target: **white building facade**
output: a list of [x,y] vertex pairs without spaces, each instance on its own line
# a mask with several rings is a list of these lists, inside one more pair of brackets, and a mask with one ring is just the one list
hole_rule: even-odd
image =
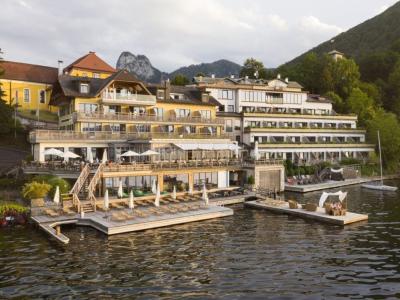
[[310,164],[325,161],[337,162],[347,158],[366,159],[370,152],[374,152],[374,145],[367,144],[365,138],[366,131],[357,127],[357,115],[340,115],[335,112],[329,99],[316,95],[309,94],[296,82],[291,82],[287,79],[283,80],[279,77],[272,80],[254,80],[246,78],[226,78],[198,77],[194,78],[194,85],[208,92],[221,103],[218,115],[225,119],[225,133],[231,134],[232,138],[254,150],[257,143],[258,153],[261,158],[288,159],[295,163]]

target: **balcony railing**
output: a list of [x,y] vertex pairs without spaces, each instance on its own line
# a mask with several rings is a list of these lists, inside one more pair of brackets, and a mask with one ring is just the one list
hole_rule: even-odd
[[127,93],[126,94],[110,92],[104,92],[102,95],[102,100],[103,102],[114,103],[122,103],[126,102],[128,104],[132,103],[135,104],[140,104],[155,105],[156,101],[156,97],[152,95],[135,94]]
[[[174,162],[166,161],[143,163],[138,163],[134,162],[130,163],[115,163],[111,162],[103,167],[103,173],[112,172],[123,172],[146,171],[151,171],[169,169],[179,170],[184,169],[218,168],[231,167],[237,168],[267,165],[282,165],[284,160],[277,159],[255,160],[227,159],[219,159],[217,160],[207,159],[205,160],[191,160]],[[70,172],[79,174],[81,172],[81,168],[80,164],[66,164],[59,162],[50,162],[46,163],[32,162],[28,163],[24,162],[21,167],[28,173],[51,171],[58,172]],[[92,173],[97,168],[96,164],[91,164]]]
[[304,117],[306,118],[311,116],[324,118],[332,118],[337,119],[335,118],[341,119],[339,118],[348,119],[357,119],[357,116],[354,114],[338,114],[334,112],[328,113],[323,113],[317,114],[319,113],[305,112],[295,112],[287,111],[289,112],[281,111],[244,111],[241,113],[245,116],[250,116],[259,114],[265,116],[284,115],[296,117]]
[[169,117],[153,115],[144,114],[126,113],[109,113],[93,112],[89,113],[81,112],[74,112],[73,115],[78,120],[95,120],[118,121],[124,121],[147,122],[168,123],[172,125],[175,123],[187,123],[222,125],[224,124],[224,120],[221,118],[212,118],[192,117],[194,116],[186,117],[181,117],[169,116]]
[[82,132],[55,130],[36,130],[30,132],[29,139],[31,143],[35,143],[47,141],[59,141],[92,140],[119,141],[123,140],[124,141],[142,139],[230,139],[229,135],[222,134],[192,133],[183,133],[141,132],[112,132],[104,131]]
[[335,127],[331,127],[325,126],[321,127],[301,126],[286,126],[288,127],[282,126],[248,126],[244,128],[246,133],[259,130],[261,131],[270,130],[274,131],[295,130],[299,130],[310,131],[314,130],[327,131],[340,131],[359,132],[364,133],[365,129],[361,128]]

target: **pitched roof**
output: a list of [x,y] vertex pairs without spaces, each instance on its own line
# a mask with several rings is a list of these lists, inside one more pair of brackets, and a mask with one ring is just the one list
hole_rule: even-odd
[[22,81],[40,83],[44,83],[51,84],[57,81],[58,75],[58,69],[53,67],[17,62],[8,61],[4,61],[0,63],[0,68],[4,69],[5,71],[4,75],[0,78],[1,79],[15,80]]
[[83,69],[87,70],[98,71],[113,73],[117,70],[108,64],[103,60],[96,55],[95,52],[89,52],[89,53],[79,58],[65,68],[64,67],[64,72],[68,72],[73,68]]

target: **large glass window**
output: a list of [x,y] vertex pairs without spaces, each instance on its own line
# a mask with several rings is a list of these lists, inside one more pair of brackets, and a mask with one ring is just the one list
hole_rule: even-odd
[[209,110],[200,110],[199,113],[200,111],[201,118],[206,119],[211,119],[211,111]]
[[171,175],[164,175],[163,179],[164,183],[164,191],[170,192],[174,191],[173,190],[174,185],[176,187],[176,191],[179,192],[188,191],[189,187],[189,185],[188,174],[175,174]]
[[27,89],[22,90],[24,91],[24,102],[28,103],[29,101],[30,103],[30,91],[31,90]]
[[204,184],[206,184],[206,188],[209,189],[218,187],[218,173],[216,172],[202,172],[198,173],[194,173],[194,189],[198,190],[202,189]]
[[182,118],[191,116],[190,115],[190,109],[176,109],[175,112],[176,112],[176,116]]
[[220,92],[219,98],[221,99],[230,100],[234,99],[233,98],[233,91],[231,90],[223,90],[221,91]]
[[101,123],[81,123],[82,131],[85,132],[89,132],[100,131],[102,130],[102,126]]
[[232,120],[226,120],[225,123],[225,132],[231,132],[233,131],[232,124]]

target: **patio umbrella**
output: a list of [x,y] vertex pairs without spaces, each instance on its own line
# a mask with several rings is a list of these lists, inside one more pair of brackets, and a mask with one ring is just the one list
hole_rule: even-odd
[[109,198],[108,189],[106,189],[104,196],[104,209],[107,210],[109,209]]
[[119,180],[119,182],[118,193],[117,193],[119,198],[122,198],[123,196],[123,195],[122,180]]
[[159,155],[161,154],[157,152],[152,150],[148,150],[140,154],[142,156],[148,156]]
[[59,150],[54,148],[51,148],[46,150],[42,153],[45,155],[53,155],[61,157],[63,157],[64,154],[65,153]]
[[176,193],[176,187],[174,184],[173,190],[172,197],[175,201],[177,196]]
[[129,157],[136,156],[140,156],[140,154],[136,152],[130,150],[122,154],[120,155],[122,156]]
[[106,163],[108,159],[107,156],[107,149],[104,149],[102,157],[102,163]]
[[202,198],[205,202],[205,203],[207,207],[209,203],[209,201],[207,193],[206,185],[204,183],[203,186],[203,191]]
[[70,151],[65,151],[67,152],[63,153],[63,158],[76,158],[80,157],[80,156]]
[[157,192],[156,180],[154,178],[152,181],[152,185],[151,190],[153,194],[156,194]]
[[90,148],[87,153],[87,161],[89,161],[89,163],[93,163],[93,155],[91,149],[92,148]]
[[134,197],[133,192],[131,189],[129,196],[129,208],[133,210],[134,206]]
[[155,206],[158,207],[160,206],[160,195],[161,197],[160,193],[160,189],[158,184],[157,187],[157,189],[155,201]]
[[60,202],[60,193],[59,186],[56,186],[56,189],[53,200],[54,203],[59,204]]
[[255,142],[254,151],[254,159],[257,160],[259,159],[259,154],[258,141]]

